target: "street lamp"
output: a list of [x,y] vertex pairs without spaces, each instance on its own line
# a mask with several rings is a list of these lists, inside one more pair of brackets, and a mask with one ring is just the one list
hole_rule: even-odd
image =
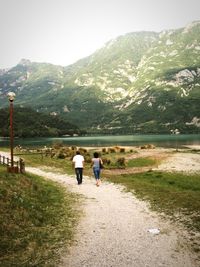
[[14,168],[13,153],[14,136],[13,131],[13,102],[15,97],[15,93],[13,92],[9,92],[7,95],[10,102],[10,149],[11,161],[11,165],[10,172],[14,172]]

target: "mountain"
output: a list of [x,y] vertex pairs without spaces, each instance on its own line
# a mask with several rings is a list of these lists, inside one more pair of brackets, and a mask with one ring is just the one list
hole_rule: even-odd
[[31,106],[35,110],[53,115],[57,114],[90,133],[168,133],[172,130],[178,128],[181,133],[200,133],[200,109],[199,105],[200,95],[200,21],[196,21],[180,29],[163,31],[159,33],[153,32],[135,32],[120,36],[110,41],[103,47],[90,56],[82,59],[72,65],[65,67],[44,63],[34,63],[24,59],[14,68],[0,71],[0,106],[8,105],[5,100],[7,91],[14,91],[16,95],[15,105],[23,107]]

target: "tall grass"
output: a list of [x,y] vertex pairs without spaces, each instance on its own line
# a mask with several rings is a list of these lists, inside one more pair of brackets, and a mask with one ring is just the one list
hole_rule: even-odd
[[66,190],[54,182],[45,180],[37,176],[32,175],[10,174],[0,167],[0,208],[1,212],[0,221],[0,266],[18,266],[22,267],[29,266],[56,266],[60,256],[61,249],[71,242],[73,238],[73,233],[79,213],[77,195],[64,191]]

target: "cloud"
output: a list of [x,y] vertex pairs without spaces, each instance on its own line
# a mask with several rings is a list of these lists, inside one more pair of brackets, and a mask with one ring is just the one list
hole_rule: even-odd
[[107,41],[118,36],[129,32],[146,30],[151,31],[160,31],[166,29],[183,27],[188,23],[200,18],[200,4],[199,0],[192,0],[188,1],[184,0],[150,0],[66,0],[19,0],[15,1],[11,0],[0,0],[0,17],[1,47],[0,51],[1,63],[0,67],[10,67],[16,65],[21,58],[27,58],[33,61],[48,62],[55,64],[66,65],[70,64],[81,58],[89,55],[102,46]]

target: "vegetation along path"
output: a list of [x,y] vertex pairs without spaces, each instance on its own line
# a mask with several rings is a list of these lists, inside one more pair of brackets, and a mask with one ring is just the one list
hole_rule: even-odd
[[[27,171],[59,182],[73,191],[82,195],[84,215],[78,225],[74,243],[67,253],[62,258],[61,267],[67,266],[74,267],[112,267],[134,267],[157,267],[161,266],[172,267],[196,267],[195,259],[192,253],[188,247],[179,229],[166,220],[162,219],[158,214],[149,210],[147,203],[139,200],[131,193],[125,192],[122,186],[117,185],[103,181],[100,187],[95,187],[95,181],[90,177],[84,177],[84,181],[82,185],[78,186],[74,177],[53,172],[49,172],[36,168],[27,167]],[[159,230],[155,234],[154,230]]]

